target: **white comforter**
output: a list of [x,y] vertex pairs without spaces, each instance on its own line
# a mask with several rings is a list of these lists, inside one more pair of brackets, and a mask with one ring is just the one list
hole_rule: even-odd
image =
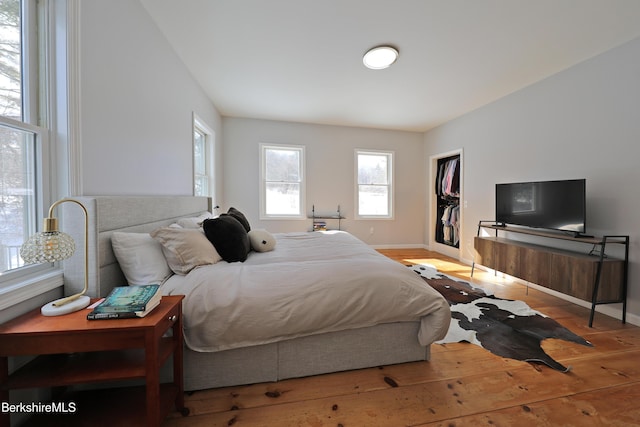
[[187,276],[174,276],[162,286],[164,294],[186,294],[183,305],[185,342],[194,351],[211,352],[274,342],[302,336],[370,326],[382,323],[420,320],[418,339],[421,345],[427,345],[444,337],[450,324],[450,311],[446,300],[410,269],[380,254],[347,232],[276,233],[277,244],[274,251],[262,253],[252,252],[244,263],[219,263],[194,269]]

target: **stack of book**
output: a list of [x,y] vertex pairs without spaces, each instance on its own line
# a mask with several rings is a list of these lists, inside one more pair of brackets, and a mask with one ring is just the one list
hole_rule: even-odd
[[158,290],[160,285],[143,285],[141,286],[124,286],[114,288],[104,300],[100,303],[87,315],[87,319],[91,320],[110,319],[144,317],[156,307],[160,304],[161,294]]
[[326,221],[314,221],[313,224],[313,230],[316,231],[325,231],[327,230],[327,226]]

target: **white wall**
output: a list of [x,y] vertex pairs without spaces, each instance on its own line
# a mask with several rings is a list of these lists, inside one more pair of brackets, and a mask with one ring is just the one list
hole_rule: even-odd
[[192,115],[195,111],[200,118],[216,131],[219,167],[222,156],[221,118],[215,108],[180,60],[139,1],[123,0],[83,0],[80,5],[81,21],[80,29],[81,51],[80,60],[81,92],[81,106],[82,182],[84,195],[131,195],[144,194],[192,195]]
[[[423,156],[423,137],[421,133],[294,123],[249,119],[223,118],[223,131],[225,138],[224,163],[224,189],[227,205],[221,206],[223,212],[231,205],[246,213],[253,228],[264,228],[273,232],[302,231],[311,229],[311,220],[280,221],[276,220],[259,221],[259,144],[264,143],[302,145],[306,147],[306,208],[310,215],[313,203],[318,213],[333,213],[339,204],[346,219],[342,223],[343,228],[370,244],[390,246],[399,245],[422,246],[424,233],[425,190]],[[395,154],[395,218],[391,220],[354,220],[355,192],[354,152],[355,148],[368,149],[393,150]]]
[[[636,165],[639,156],[640,124],[637,118],[640,107],[640,40],[636,40],[515,93],[425,134],[229,118],[223,120],[138,1],[124,0],[84,0],[81,4],[81,46],[80,67],[82,170],[83,194],[192,194],[191,123],[193,110],[217,132],[217,202],[225,209],[233,205],[245,211],[254,225],[274,231],[307,230],[311,221],[258,221],[258,147],[261,142],[299,144],[307,146],[307,212],[314,203],[319,211],[332,211],[338,203],[347,217],[343,227],[372,245],[394,246],[421,245],[428,241],[432,220],[425,224],[428,160],[430,155],[464,149],[464,220],[461,247],[461,259],[471,262],[477,221],[494,217],[494,184],[499,182],[587,177],[588,233],[623,233],[632,235],[629,312],[640,316],[639,225],[638,217],[640,170]],[[395,149],[396,153],[396,215],[394,221],[354,221],[353,152],[355,148]]]
[[557,74],[433,130],[425,134],[425,157],[458,148],[464,148],[464,197],[468,206],[464,211],[464,225],[461,257],[469,262],[473,257],[473,239],[478,221],[494,219],[494,190],[495,183],[574,178],[587,178],[587,234],[629,234],[631,239],[628,313],[640,317],[640,217],[637,213],[640,209],[640,119],[640,38]]

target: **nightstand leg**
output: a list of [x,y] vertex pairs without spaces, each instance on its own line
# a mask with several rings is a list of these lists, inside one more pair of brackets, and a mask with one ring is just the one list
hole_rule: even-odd
[[147,333],[145,349],[146,367],[146,425],[150,427],[160,426],[160,385],[158,368],[158,340],[154,337],[152,333]]
[[173,326],[172,332],[174,348],[173,359],[173,379],[174,383],[177,387],[177,393],[175,401],[176,410],[180,412],[184,415],[188,415],[188,411],[184,405],[184,388],[183,365],[183,329],[182,316],[180,312]]

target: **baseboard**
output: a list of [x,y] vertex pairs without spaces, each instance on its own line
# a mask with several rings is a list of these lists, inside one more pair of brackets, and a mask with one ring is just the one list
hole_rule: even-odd
[[[536,284],[523,282],[520,280],[516,280],[520,283],[527,285],[532,288],[585,308],[591,309],[591,303],[550,289]],[[622,317],[622,303],[617,304],[597,305],[596,308],[596,313],[600,313],[621,321]],[[640,327],[640,317],[627,313],[626,322]],[[597,324],[597,317],[593,322]]]
[[425,249],[429,250],[427,246],[423,244],[385,244],[381,245],[368,245],[374,249]]

